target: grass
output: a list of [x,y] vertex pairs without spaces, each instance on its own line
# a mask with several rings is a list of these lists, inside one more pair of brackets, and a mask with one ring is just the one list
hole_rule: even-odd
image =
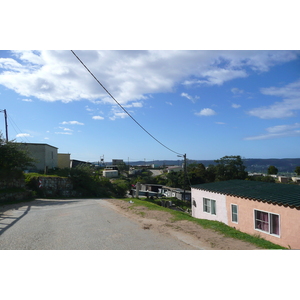
[[129,202],[131,200],[134,202],[131,206],[131,208],[138,206],[144,206],[152,210],[156,210],[169,212],[173,216],[171,221],[177,222],[175,221],[185,220],[193,222],[203,227],[204,228],[211,229],[224,235],[224,236],[233,238],[248,242],[254,245],[264,249],[289,249],[273,243],[262,238],[257,235],[252,235],[242,232],[231,227],[221,222],[195,218],[188,214],[183,212],[177,211],[162,207],[154,203],[149,202],[145,200],[136,199],[136,198],[132,199],[125,198],[120,200]]

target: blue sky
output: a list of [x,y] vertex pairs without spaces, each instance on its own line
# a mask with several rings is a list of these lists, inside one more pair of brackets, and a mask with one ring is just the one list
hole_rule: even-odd
[[[9,138],[20,142],[45,143],[58,147],[59,153],[71,153],[71,158],[88,161],[98,161],[103,154],[106,162],[116,158],[133,161],[140,160],[178,160],[176,153],[187,154],[188,159],[217,159],[226,155],[240,155],[246,158],[299,158],[300,138],[300,51],[243,51],[173,50],[109,51],[83,50],[74,51],[121,105],[147,130],[157,139],[173,151],[168,150],[145,133],[106,93],[83,67],[69,50],[45,51],[19,51],[0,51],[0,109],[6,109],[8,114]],[[4,135],[4,114],[0,113],[0,129]]]

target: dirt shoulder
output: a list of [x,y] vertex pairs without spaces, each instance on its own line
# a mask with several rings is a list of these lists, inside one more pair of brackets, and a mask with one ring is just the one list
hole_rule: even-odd
[[261,250],[261,248],[249,243],[222,235],[222,234],[210,229],[206,229],[195,223],[188,221],[172,221],[172,214],[167,212],[151,210],[143,206],[135,206],[125,201],[113,199],[105,199],[112,204],[112,208],[124,215],[140,223],[143,229],[148,230],[155,230],[162,234],[165,234],[173,236],[186,243],[193,246],[197,249],[214,250]]

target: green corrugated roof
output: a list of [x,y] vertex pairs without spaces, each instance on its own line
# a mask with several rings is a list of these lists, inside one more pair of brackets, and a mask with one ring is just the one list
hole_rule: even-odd
[[263,182],[259,181],[237,180],[230,180],[228,181],[223,181],[203,184],[193,185],[190,187],[197,189],[223,194],[245,198],[252,199],[252,200],[268,202],[281,205],[288,205],[288,206],[300,208],[300,185],[294,185],[274,183]]

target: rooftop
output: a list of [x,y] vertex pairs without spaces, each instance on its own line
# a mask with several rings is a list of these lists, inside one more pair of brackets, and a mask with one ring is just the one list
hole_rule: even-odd
[[196,189],[234,196],[245,198],[252,200],[261,201],[281,205],[299,208],[300,209],[300,185],[294,185],[274,183],[263,182],[259,181],[237,180],[229,180],[203,184],[193,185],[191,187]]

